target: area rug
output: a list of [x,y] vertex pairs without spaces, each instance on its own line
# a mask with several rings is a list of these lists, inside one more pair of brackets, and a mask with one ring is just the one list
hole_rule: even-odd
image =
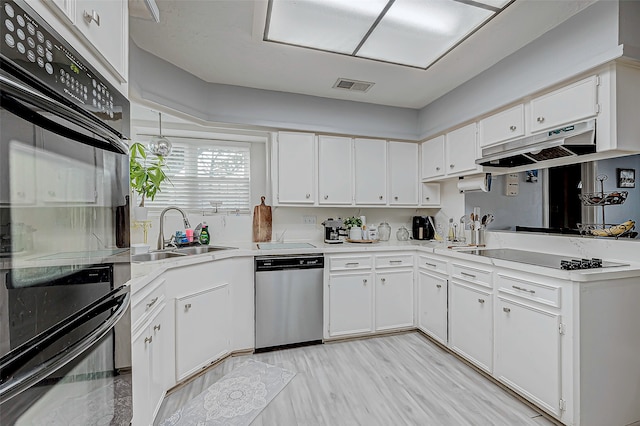
[[296,373],[272,365],[253,360],[247,360],[187,403],[178,411],[161,422],[159,426],[204,426],[223,425],[236,426],[249,425],[269,403],[294,377]]

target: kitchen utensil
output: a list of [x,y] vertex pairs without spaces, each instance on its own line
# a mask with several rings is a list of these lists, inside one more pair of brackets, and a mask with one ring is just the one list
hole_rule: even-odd
[[261,196],[261,204],[254,207],[253,224],[253,242],[266,242],[271,241],[272,235],[272,215],[271,206],[267,206],[265,203],[265,197]]
[[391,232],[391,228],[389,224],[387,222],[383,222],[379,224],[378,229],[378,236],[380,241],[389,241]]

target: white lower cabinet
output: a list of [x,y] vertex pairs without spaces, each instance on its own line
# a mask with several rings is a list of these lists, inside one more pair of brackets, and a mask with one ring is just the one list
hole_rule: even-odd
[[176,373],[178,381],[183,379],[228,353],[230,345],[230,302],[229,283],[225,282],[203,291],[175,299],[176,331]]
[[159,409],[168,385],[165,381],[166,376],[165,371],[172,369],[167,354],[171,352],[169,329],[165,315],[165,303],[158,305],[146,322],[135,329],[132,338],[133,392],[133,425],[150,425]]
[[560,415],[561,385],[561,318],[559,314],[524,303],[498,296],[496,311],[495,349],[496,351],[495,376],[500,380],[556,415]]
[[331,274],[329,286],[329,333],[330,337],[373,332],[373,274],[369,272],[361,272],[359,273]]
[[452,349],[482,369],[488,372],[492,372],[493,340],[493,306],[491,289],[481,288],[452,278],[450,282],[449,315],[449,344]]
[[418,328],[443,344],[447,344],[447,297],[448,281],[447,277],[438,274],[426,272],[420,269],[418,273]]
[[375,297],[375,331],[381,331],[404,327],[410,327],[414,325],[413,304],[413,270],[408,270],[399,270],[380,272],[376,272]]

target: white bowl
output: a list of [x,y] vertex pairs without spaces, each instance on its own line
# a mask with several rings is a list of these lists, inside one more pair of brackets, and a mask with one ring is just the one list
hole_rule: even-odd
[[134,255],[148,253],[150,248],[150,245],[141,243],[136,243],[138,244],[131,244],[131,254]]

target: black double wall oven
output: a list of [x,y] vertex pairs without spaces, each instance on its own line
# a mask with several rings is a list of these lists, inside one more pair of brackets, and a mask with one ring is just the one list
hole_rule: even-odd
[[131,421],[131,363],[129,291],[127,283],[130,279],[128,150],[123,141],[129,130],[129,102],[22,0],[0,0],[1,13],[0,66],[0,424],[101,425],[128,425]]

